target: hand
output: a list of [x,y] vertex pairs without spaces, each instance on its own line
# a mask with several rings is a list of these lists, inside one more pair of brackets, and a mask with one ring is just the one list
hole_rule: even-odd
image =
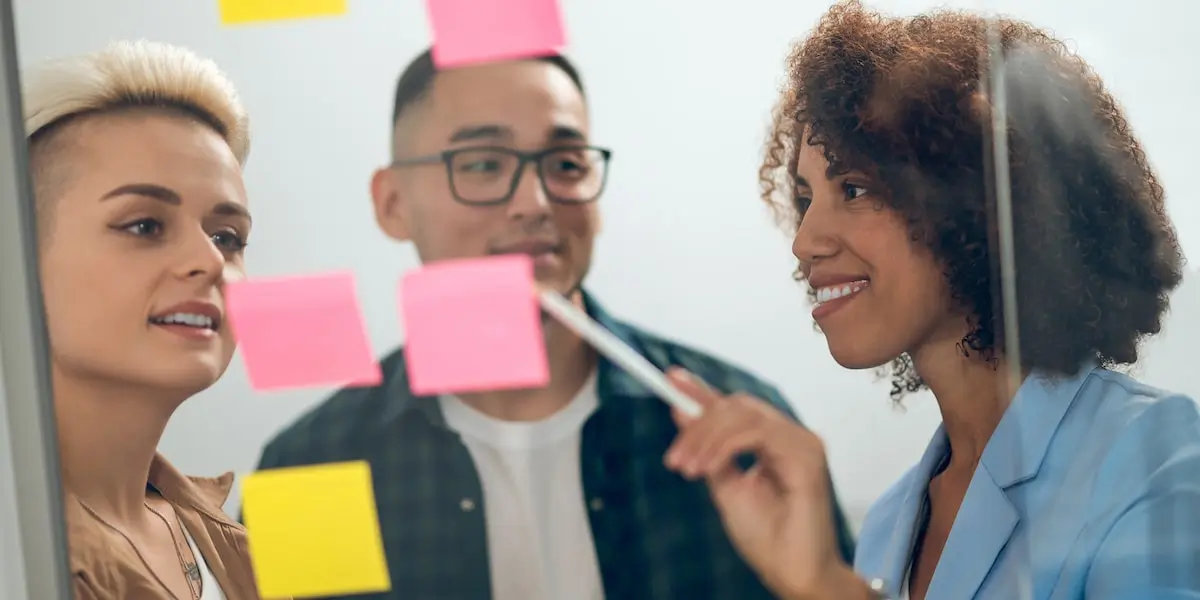
[[[705,479],[729,537],[743,557],[774,592],[788,598],[857,598],[866,586],[851,576],[839,553],[824,448],[820,438],[762,400],[744,394],[722,397],[686,371],[678,370],[668,374],[675,386],[702,404],[703,414],[694,420],[676,411],[674,417],[681,430],[665,457],[665,465],[690,479]],[[747,453],[755,455],[755,467],[743,472],[734,460]]]

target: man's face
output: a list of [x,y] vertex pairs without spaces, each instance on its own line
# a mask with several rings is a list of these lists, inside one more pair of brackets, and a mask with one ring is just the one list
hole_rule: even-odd
[[[372,186],[377,219],[382,229],[395,239],[414,242],[422,262],[524,252],[534,257],[536,277],[541,285],[566,293],[576,289],[589,269],[599,218],[595,203],[554,202],[555,186],[581,173],[571,153],[542,161],[541,169],[548,185],[539,180],[539,164],[525,162],[508,201],[472,204],[461,201],[482,199],[497,189],[502,197],[512,179],[504,174],[516,165],[511,155],[481,151],[450,166],[436,161],[379,170]],[[397,159],[433,156],[452,149],[499,148],[529,153],[555,148],[572,149],[588,145],[588,119],[583,95],[567,74],[552,64],[531,60],[496,64],[446,71],[437,75],[426,97],[410,108],[397,127],[395,149]]]

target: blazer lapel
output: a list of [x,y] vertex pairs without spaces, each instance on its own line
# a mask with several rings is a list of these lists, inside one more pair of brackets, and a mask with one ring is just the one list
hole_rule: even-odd
[[[1059,426],[1093,367],[1087,364],[1077,375],[1066,379],[1049,377],[1036,373],[1026,378],[988,442],[954,522],[927,594],[928,600],[958,600],[974,598],[1021,521],[1020,512],[1010,496],[1033,482],[1041,467]],[[1021,594],[1011,600],[1026,600],[1031,592],[1028,587],[1013,586]],[[1016,555],[1026,560],[1030,554],[1022,548]]]
[[973,598],[1015,529],[1020,520],[1018,513],[1000,486],[996,485],[983,463],[975,472],[942,553],[926,596],[930,600],[960,600]]
[[[904,478],[895,490],[874,507],[869,519],[891,533],[869,540],[865,538],[859,540],[859,555],[865,558],[856,562],[856,570],[870,577],[878,577],[885,582],[886,590],[891,597],[901,597],[900,589],[905,581],[926,488],[930,477],[948,451],[948,442],[943,429],[940,425],[935,432],[920,461]],[[874,552],[871,547],[880,543],[883,548],[881,552]]]

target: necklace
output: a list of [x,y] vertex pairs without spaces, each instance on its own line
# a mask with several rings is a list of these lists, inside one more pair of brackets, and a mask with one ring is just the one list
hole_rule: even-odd
[[[148,503],[144,502],[145,507],[158,518],[167,527],[176,551],[177,558],[184,573],[186,582],[191,593],[193,600],[199,600],[202,593],[202,583],[200,569],[196,561],[186,561],[178,539],[175,535],[174,530],[167,518],[152,507]],[[181,531],[184,531],[184,526],[175,512],[176,519]]]
[[[170,588],[155,571],[149,568],[149,564],[138,547],[125,532],[102,517],[80,498],[76,497],[77,502],[91,517],[104,526],[117,534],[124,540],[143,563],[157,582],[173,596],[177,598]],[[196,580],[199,575],[199,568],[193,563],[189,563],[185,561],[179,548],[177,539],[172,528],[168,524],[168,529],[174,543],[180,564],[184,571],[185,577],[192,600],[199,600],[200,594],[193,585],[192,569],[196,571]],[[167,522],[164,517],[144,502],[145,507],[157,516],[166,524]]]

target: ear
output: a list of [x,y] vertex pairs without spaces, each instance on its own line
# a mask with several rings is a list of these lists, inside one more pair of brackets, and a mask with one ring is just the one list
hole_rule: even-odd
[[391,238],[398,241],[411,241],[410,229],[403,203],[403,199],[397,184],[394,170],[385,167],[376,170],[371,179],[371,192],[374,211],[377,223],[382,231]]

